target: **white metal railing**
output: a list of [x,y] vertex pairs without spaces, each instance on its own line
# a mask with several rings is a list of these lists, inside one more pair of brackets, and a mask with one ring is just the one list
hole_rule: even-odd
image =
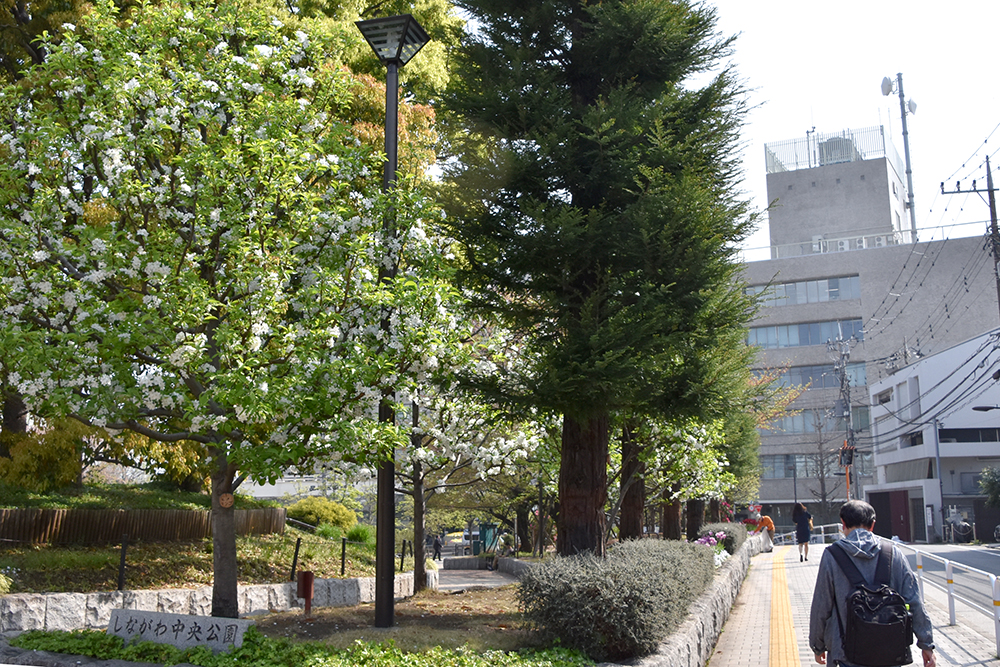
[[[810,543],[814,544],[821,543],[831,543],[841,537],[840,528],[840,523],[815,526],[812,531]],[[774,544],[781,545],[791,544],[793,545],[797,543],[796,536],[796,531],[792,531],[781,533],[776,533],[774,540]]]
[[[949,625],[956,625],[956,613],[955,604],[957,600],[986,615],[993,619],[995,636],[995,649],[1000,656],[1000,579],[997,575],[960,563],[943,558],[909,545],[897,542],[898,547],[914,552],[916,560],[916,569],[921,599],[924,600],[924,589],[925,583],[946,593],[948,601]],[[968,597],[956,592],[955,581],[956,564],[959,570],[970,575],[981,576],[989,585],[990,591],[985,597],[992,597],[992,609]],[[928,559],[941,563],[944,570],[945,585],[940,585],[924,575],[924,559]]]

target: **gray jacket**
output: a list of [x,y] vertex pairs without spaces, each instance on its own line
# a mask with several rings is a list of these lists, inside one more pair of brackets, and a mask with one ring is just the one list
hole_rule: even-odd
[[[809,643],[814,654],[828,653],[826,662],[845,661],[842,643],[842,628],[846,628],[846,601],[853,589],[849,579],[843,572],[827,547],[821,559],[812,602],[810,618]],[[933,649],[932,625],[921,604],[917,580],[900,549],[893,544],[893,559],[889,585],[905,599],[913,616],[913,629],[917,639],[917,648],[924,649]],[[855,563],[865,580],[870,584],[874,579],[881,538],[867,530],[858,528],[839,542],[854,559]]]

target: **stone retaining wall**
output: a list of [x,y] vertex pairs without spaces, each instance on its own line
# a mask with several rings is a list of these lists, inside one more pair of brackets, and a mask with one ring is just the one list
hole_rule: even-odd
[[[93,593],[12,594],[0,597],[0,637],[10,637],[29,630],[54,630],[101,629],[106,628],[113,609],[119,608],[180,614],[211,615],[212,587],[203,587],[196,589],[179,589]],[[298,609],[304,606],[302,599],[296,597],[296,585],[293,581],[278,584],[239,586],[239,612],[241,616]],[[352,606],[374,601],[375,578],[325,579],[316,577],[312,607]],[[414,595],[413,572],[395,575],[394,594],[397,599]],[[438,571],[427,571],[427,588],[438,589]]]
[[[455,557],[443,559],[443,569],[448,570],[488,570],[492,559],[481,558],[476,556],[470,556],[468,557]],[[518,576],[533,565],[532,563],[519,560],[515,558],[499,558],[498,561],[497,571],[506,573]]]

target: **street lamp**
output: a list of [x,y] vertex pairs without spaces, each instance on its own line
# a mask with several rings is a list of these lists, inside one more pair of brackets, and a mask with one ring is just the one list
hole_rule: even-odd
[[976,411],[987,412],[996,409],[1000,409],[1000,406],[996,405],[991,406],[973,406],[972,409]]
[[[387,68],[386,91],[385,156],[383,191],[390,192],[396,180],[398,121],[398,69],[403,66],[429,41],[429,37],[411,14],[355,22],[357,27],[380,60]],[[395,526],[394,484],[395,464],[394,455],[378,466],[377,481],[376,538],[375,626],[385,628],[394,624],[394,575],[395,559],[394,548]],[[388,424],[396,422],[391,390],[381,398],[379,408],[379,421]],[[396,274],[396,261],[387,266],[382,262],[379,272],[380,285],[392,281]],[[395,227],[388,214],[383,223],[383,231],[389,241],[395,238]],[[390,328],[389,314],[385,313],[381,323],[382,330],[388,333]]]
[[911,99],[909,103],[905,101],[903,90],[902,74],[898,73],[895,81],[885,76],[881,83],[881,90],[884,96],[888,96],[894,91],[898,92],[900,103],[903,141],[905,161],[905,171],[907,180],[908,196],[908,206],[910,210],[911,225],[913,238],[912,242],[917,243],[917,229],[915,215],[912,175],[908,139],[907,121],[906,119],[907,113],[914,114],[918,105]]

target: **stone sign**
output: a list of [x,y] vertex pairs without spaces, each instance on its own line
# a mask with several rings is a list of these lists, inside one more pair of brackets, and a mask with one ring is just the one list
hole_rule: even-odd
[[126,609],[113,609],[109,623],[107,633],[124,638],[125,642],[136,641],[148,641],[172,645],[182,649],[191,647],[204,646],[215,652],[225,651],[233,647],[241,647],[245,631],[255,623],[251,620],[154,612]]

